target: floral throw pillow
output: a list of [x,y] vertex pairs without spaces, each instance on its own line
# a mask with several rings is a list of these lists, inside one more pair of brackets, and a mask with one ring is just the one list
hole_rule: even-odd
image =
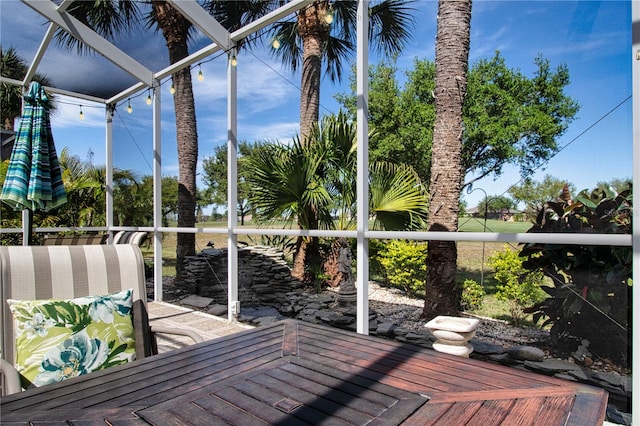
[[7,300],[14,318],[16,341],[16,367],[20,374],[23,388],[46,385],[91,372],[132,361],[135,357],[134,331],[131,317],[132,303],[132,289],[103,296],[84,297],[70,300]]

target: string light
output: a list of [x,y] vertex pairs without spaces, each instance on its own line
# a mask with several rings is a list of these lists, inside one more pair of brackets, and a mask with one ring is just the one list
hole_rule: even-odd
[[231,66],[236,67],[237,65],[237,59],[235,55],[232,55],[230,61]]
[[272,43],[272,47],[277,50],[278,49],[279,49],[281,45],[280,41],[276,38],[274,38]]
[[128,104],[127,111],[128,113],[132,113],[133,109],[130,103],[130,97],[128,100]]
[[147,97],[146,102],[147,105],[151,105],[152,101],[150,94],[150,92]]
[[175,94],[176,90],[174,85],[173,82],[170,88],[170,92],[172,95]]
[[79,118],[80,120],[84,120],[84,114],[82,109],[82,105],[79,105],[80,110],[79,114]]
[[199,81],[203,81],[204,79],[203,73],[200,67],[200,63],[199,66],[198,64],[199,68],[198,77],[197,77]]
[[332,24],[334,19],[333,15],[331,11],[330,11],[325,15],[324,20],[328,25]]

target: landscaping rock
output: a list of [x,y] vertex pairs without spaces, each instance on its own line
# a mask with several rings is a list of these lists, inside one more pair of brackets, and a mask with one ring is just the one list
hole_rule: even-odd
[[195,295],[190,295],[180,300],[181,304],[195,307],[202,308],[207,307],[214,299],[206,297]]
[[224,305],[217,304],[210,307],[207,312],[208,313],[215,316],[225,316],[227,315],[228,307]]
[[398,326],[392,323],[380,323],[382,324],[378,324],[376,331],[377,335],[392,335],[395,328],[398,328]]
[[549,359],[541,361],[525,361],[524,365],[527,368],[534,371],[545,374],[550,375],[572,371],[581,371],[582,369],[580,366],[574,363],[567,361],[555,359]]
[[514,346],[506,350],[507,354],[514,359],[518,360],[527,361],[536,361],[540,362],[544,360],[544,351],[538,348],[530,346]]
[[495,355],[502,354],[505,352],[504,348],[500,345],[490,343],[478,340],[479,339],[472,339],[470,342],[473,347],[476,354],[487,355]]

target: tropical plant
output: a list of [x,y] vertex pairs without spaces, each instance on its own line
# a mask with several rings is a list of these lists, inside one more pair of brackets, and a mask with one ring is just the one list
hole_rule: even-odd
[[[344,114],[324,118],[320,125],[314,125],[311,130],[312,144],[303,144],[298,137],[289,145],[275,143],[258,145],[249,158],[249,172],[246,177],[252,188],[250,200],[254,210],[254,219],[260,224],[285,221],[290,227],[295,223],[299,229],[353,229],[356,210],[355,166],[356,138],[355,124],[349,121]],[[374,216],[376,227],[389,230],[422,228],[424,222],[427,205],[426,193],[416,174],[404,165],[372,164],[370,168],[370,211]],[[298,237],[294,257],[293,276],[304,279],[305,271],[316,270],[321,261],[319,239],[312,237]],[[309,269],[311,263],[315,269]]]
[[[332,81],[341,81],[343,63],[355,49],[356,27],[358,2],[354,0],[335,1],[318,0],[298,11],[295,21],[278,22],[272,27],[273,45],[273,53],[294,71],[301,67],[300,114],[300,133],[303,143],[310,134],[313,124],[319,122],[321,68],[325,64],[325,70]],[[378,49],[388,55],[394,55],[401,51],[405,42],[411,38],[411,28],[413,24],[412,9],[407,6],[412,0],[382,0],[374,2],[369,9],[370,25],[369,37]]]
[[[4,82],[0,83],[0,119],[5,130],[13,130],[16,118],[20,117],[22,113],[22,87]],[[28,69],[28,65],[19,55],[15,48],[3,49],[0,44],[0,54],[1,58],[0,67],[0,76],[9,78],[20,81],[24,79]],[[36,73],[33,77],[33,81],[38,81],[44,86],[50,86],[51,82],[43,75]],[[51,96],[49,106],[49,111],[54,112],[56,108],[55,102],[55,98]]]
[[[542,287],[549,297],[529,309],[535,321],[542,321],[543,326],[550,325],[551,336],[557,344],[565,343],[574,344],[574,349],[584,338],[590,342],[589,350],[595,354],[621,362],[628,361],[631,330],[632,247],[529,243],[525,245],[521,253],[525,260],[522,265],[530,271],[541,271],[552,280],[552,287],[546,286]],[[632,223],[632,189],[617,193],[610,188],[581,192],[571,200],[548,202],[529,232],[594,233],[630,234]]]
[[[470,38],[471,0],[457,1],[439,0],[436,42],[435,113],[435,121],[432,150],[429,213],[429,231],[439,231],[456,232],[458,225],[458,209],[463,176],[462,147],[463,123],[463,108],[467,85],[467,74]],[[456,243],[452,241],[437,241],[433,240],[428,243],[427,266],[426,295],[423,314],[427,319],[440,315],[456,315],[459,309],[460,290],[456,283],[457,261],[457,250]]]
[[[250,171],[248,178],[252,188],[250,199],[254,213],[254,220],[259,224],[269,224],[282,221],[289,224],[297,224],[298,229],[329,229],[332,225],[331,210],[332,198],[325,184],[324,164],[327,154],[311,146],[302,144],[299,138],[295,138],[290,146],[275,143],[263,145],[255,151],[251,157]],[[297,237],[292,276],[308,281],[311,277],[306,275],[309,270],[318,270],[320,263],[319,245],[317,237],[301,237]]]
[[[48,218],[61,226],[79,227],[84,226],[104,226],[106,222],[106,170],[104,166],[94,166],[90,161],[84,161],[77,156],[70,153],[69,149],[66,147],[61,150],[59,157],[63,180],[67,194],[67,202],[55,210],[55,215]],[[113,173],[114,197],[114,217],[121,225],[132,225],[137,224],[138,216],[150,211],[147,204],[150,198],[141,193],[135,174],[129,170],[114,169]],[[149,223],[139,222],[143,225]]]

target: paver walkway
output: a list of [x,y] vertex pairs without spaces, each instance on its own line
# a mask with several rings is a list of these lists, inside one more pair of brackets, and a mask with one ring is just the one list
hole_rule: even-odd
[[[209,340],[239,332],[253,327],[249,325],[240,323],[233,323],[224,318],[219,317],[184,307],[156,301],[157,302],[149,302],[148,307],[149,318],[152,325],[187,329],[195,331],[206,340]],[[158,350],[160,353],[185,346],[193,343],[189,338],[177,336],[158,335]]]

